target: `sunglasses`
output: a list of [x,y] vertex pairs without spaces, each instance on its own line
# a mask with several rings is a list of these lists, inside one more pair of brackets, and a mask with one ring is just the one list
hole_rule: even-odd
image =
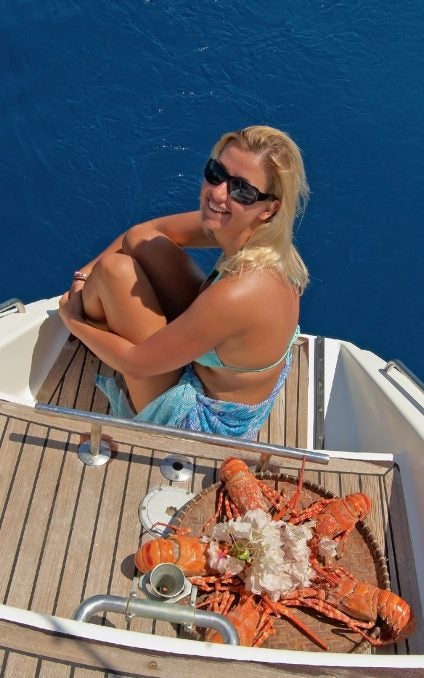
[[242,178],[235,177],[230,175],[222,164],[217,159],[210,158],[207,163],[204,170],[204,177],[207,182],[215,186],[220,184],[226,182],[229,194],[232,199],[238,203],[245,205],[249,205],[253,204],[257,201],[261,201],[276,198],[271,194],[263,193]]

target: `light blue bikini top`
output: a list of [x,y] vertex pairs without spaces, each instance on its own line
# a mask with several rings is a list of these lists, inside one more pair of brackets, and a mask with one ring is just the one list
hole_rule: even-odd
[[[218,368],[224,368],[235,371],[244,372],[263,372],[273,368],[285,360],[292,346],[300,335],[300,328],[298,324],[292,338],[286,351],[277,361],[272,364],[262,368],[245,368],[226,365],[219,357],[215,349],[212,349],[204,354],[195,359],[195,362],[203,366]],[[215,283],[223,275],[214,269],[208,277],[205,282],[212,280],[211,284]]]

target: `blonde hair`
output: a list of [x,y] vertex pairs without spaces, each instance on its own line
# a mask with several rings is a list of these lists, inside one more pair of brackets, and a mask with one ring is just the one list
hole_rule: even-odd
[[222,136],[212,150],[212,157],[218,158],[226,146],[232,142],[242,149],[261,156],[265,168],[268,169],[273,181],[267,191],[280,200],[280,206],[276,213],[266,222],[258,227],[240,251],[227,259],[219,261],[218,268],[222,271],[238,274],[245,270],[275,269],[299,288],[299,294],[303,292],[308,282],[308,271],[293,242],[293,226],[295,219],[303,213],[309,196],[309,191],[300,150],[290,137],[280,130],[266,126],[250,126],[238,131],[230,132]]

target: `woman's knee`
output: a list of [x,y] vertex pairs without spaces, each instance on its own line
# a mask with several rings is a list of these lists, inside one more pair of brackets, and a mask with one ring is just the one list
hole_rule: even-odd
[[127,279],[133,279],[136,277],[135,262],[133,258],[128,255],[121,253],[109,253],[102,256],[93,268],[92,275],[104,284],[112,284],[117,281],[121,283]]
[[157,236],[158,232],[151,226],[149,222],[146,222],[142,224],[137,224],[129,228],[127,232],[123,235],[122,248],[123,253],[133,257],[143,248],[143,244]]
[[102,256],[96,263],[86,283],[83,288],[83,303],[86,314],[96,319],[100,318],[103,312],[104,306],[107,300],[132,288],[137,280],[136,264],[132,258],[126,255],[119,253],[109,253]]

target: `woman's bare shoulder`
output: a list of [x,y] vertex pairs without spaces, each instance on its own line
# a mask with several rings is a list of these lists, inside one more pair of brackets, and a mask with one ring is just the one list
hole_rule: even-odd
[[238,302],[258,300],[268,303],[274,300],[285,303],[293,302],[298,303],[298,293],[297,288],[277,272],[270,270],[257,270],[253,271],[248,271],[239,276],[223,274],[217,284],[228,299],[232,298]]
[[291,325],[297,320],[299,309],[299,296],[295,287],[279,275],[270,271],[254,271],[245,273],[239,277],[223,275],[218,281],[201,293],[198,299],[200,308],[208,308],[208,315],[218,315],[227,319],[230,325],[243,327],[266,323],[283,318]]

